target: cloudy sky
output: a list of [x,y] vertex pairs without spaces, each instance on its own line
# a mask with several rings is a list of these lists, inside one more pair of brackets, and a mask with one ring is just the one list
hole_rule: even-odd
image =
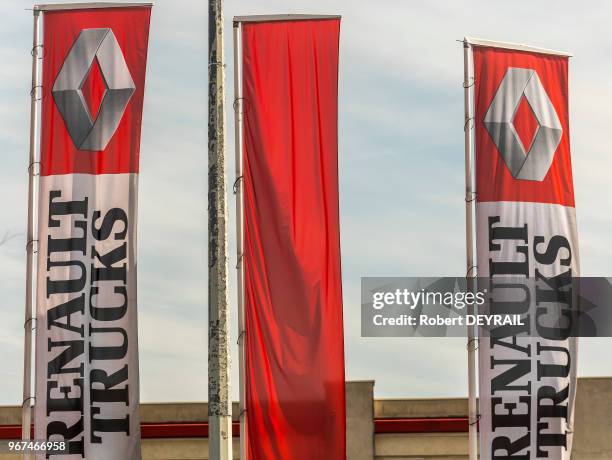
[[[465,341],[457,339],[377,339],[360,337],[360,276],[460,276],[464,274],[463,128],[462,47],[455,41],[465,35],[570,51],[570,122],[582,271],[583,276],[612,275],[612,187],[612,146],[606,135],[612,125],[612,33],[609,27],[612,3],[602,0],[590,0],[588,9],[576,1],[520,0],[509,2],[442,0],[357,2],[346,0],[225,0],[228,101],[232,101],[231,17],[235,15],[281,13],[342,14],[340,81],[340,191],[347,379],[376,379],[376,397],[424,397],[463,396],[467,393]],[[139,222],[139,333],[142,401],[186,401],[207,399],[206,142],[207,1],[199,0],[158,0],[153,11],[142,139]],[[22,391],[23,315],[31,31],[31,2],[21,0],[2,0],[0,9],[0,149],[3,161],[0,170],[0,243],[0,404],[20,404]],[[581,342],[579,375],[612,375],[611,339],[590,339]],[[233,158],[233,119],[228,117],[228,150]],[[232,272],[232,315],[236,319],[234,277]],[[236,265],[232,231],[230,267]],[[233,373],[234,395],[237,384],[237,362]],[[233,163],[230,159],[228,178],[233,181]],[[233,226],[233,201],[228,212]]]

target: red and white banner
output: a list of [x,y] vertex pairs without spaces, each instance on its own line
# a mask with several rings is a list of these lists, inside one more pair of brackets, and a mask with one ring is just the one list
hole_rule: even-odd
[[[529,277],[544,282],[552,277],[579,276],[578,246],[570,154],[568,106],[568,56],[558,54],[473,45],[475,100],[477,264],[479,277]],[[480,418],[481,459],[570,459],[572,443],[574,398],[576,393],[576,338],[554,340],[541,336],[524,337],[522,328],[507,329],[507,336],[500,338],[481,338],[479,350],[480,366]],[[524,313],[525,299],[517,297],[504,304],[505,312]],[[537,329],[537,315],[531,315],[526,321]]]
[[246,22],[242,24],[244,123],[244,244],[247,449],[248,458],[256,460],[345,459],[345,406],[344,357],[339,225],[337,117],[339,18],[322,19]]
[[37,295],[35,438],[67,442],[69,454],[50,456],[55,458],[99,460],[140,458],[139,390],[136,267],[137,193],[141,126],[150,15],[150,7],[139,6],[71,10],[63,9],[44,11],[44,54],[39,206]]

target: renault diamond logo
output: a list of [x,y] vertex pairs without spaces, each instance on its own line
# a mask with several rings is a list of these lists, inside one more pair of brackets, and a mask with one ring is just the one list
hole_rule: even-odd
[[[552,163],[557,148],[561,140],[563,131],[559,118],[535,70],[530,69],[509,67],[484,118],[484,124],[507,167],[515,179],[542,181],[545,177]],[[515,114],[524,95],[537,122],[538,126],[530,146],[524,146],[517,133],[514,124]]]
[[[117,39],[110,28],[82,29],[66,58],[53,86],[52,93],[57,107],[65,123],[68,132],[77,150],[94,151],[101,151],[105,149],[115,132],[122,118],[128,103],[135,90],[135,86]],[[97,116],[94,120],[82,93],[82,89],[96,58],[104,81],[105,89]]]

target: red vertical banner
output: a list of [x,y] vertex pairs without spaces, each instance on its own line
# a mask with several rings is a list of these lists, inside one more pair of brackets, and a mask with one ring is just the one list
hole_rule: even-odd
[[50,5],[42,7],[44,34],[43,42],[41,144],[39,194],[37,296],[35,438],[63,443],[65,448],[60,452],[37,454],[37,458],[105,460],[110,459],[137,460],[141,458],[140,438],[137,306],[137,198],[141,128],[151,7],[147,6],[93,5],[78,8],[68,5]]
[[242,24],[244,133],[244,240],[246,400],[248,457],[256,460],[288,459],[345,459],[345,383],[339,223],[337,119],[339,18],[312,19],[247,22]]
[[[509,294],[512,301],[497,302],[495,308],[504,313],[521,315],[525,326],[507,328],[495,337],[480,337],[479,348],[480,454],[482,458],[499,458],[567,460],[571,458],[577,362],[577,339],[559,333],[557,338],[549,332],[565,326],[561,323],[547,329],[540,328],[543,321],[535,307],[563,297],[547,296],[547,283],[556,283],[565,289],[562,281],[579,275],[578,242],[570,152],[568,86],[568,55],[563,53],[513,48],[509,45],[500,44],[496,46],[473,46],[475,114],[475,126],[477,264],[478,276],[497,280],[488,295]],[[538,289],[526,297],[523,282],[528,278],[535,279]],[[560,301],[558,307],[564,312],[573,308],[571,303]]]

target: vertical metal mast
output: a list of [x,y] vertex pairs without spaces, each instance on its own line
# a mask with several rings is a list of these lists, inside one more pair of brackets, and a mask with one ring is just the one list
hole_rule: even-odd
[[209,264],[208,285],[209,330],[208,370],[209,380],[208,394],[209,438],[209,458],[213,460],[228,460],[232,458],[231,404],[229,392],[229,319],[227,282],[228,274],[227,243],[227,218],[225,172],[225,129],[223,27],[222,0],[209,0],[208,30],[209,34],[208,51],[209,56],[208,71],[209,86],[208,105],[208,257]]
[[242,460],[246,459],[246,420],[247,416],[245,408],[246,393],[245,370],[245,337],[246,333],[244,311],[244,268],[243,245],[244,236],[243,195],[243,125],[244,107],[242,93],[242,28],[241,23],[234,20],[233,25],[234,67],[234,109],[235,131],[235,171],[236,179],[234,189],[236,196],[236,211],[237,279],[238,321],[239,371],[239,399],[240,421],[240,456]]
[[[473,189],[472,168],[472,155],[473,149],[472,138],[473,116],[471,94],[471,88],[474,84],[472,75],[470,71],[471,53],[470,45],[466,37],[463,42],[464,54],[464,104],[465,108],[464,127],[465,162],[465,181],[466,187],[465,192],[466,244],[466,268],[467,288],[469,293],[474,290],[474,280],[476,267],[474,261],[473,238],[473,215],[475,196]],[[477,460],[478,450],[478,417],[476,399],[476,355],[477,343],[474,326],[467,326],[468,338],[467,342],[468,362],[468,391],[469,435],[469,460]],[[474,314],[474,304],[468,307],[468,314]]]
[[[33,399],[31,390],[32,366],[32,334],[34,327],[33,296],[33,272],[34,246],[36,242],[34,238],[35,224],[34,206],[35,194],[35,179],[37,167],[37,145],[39,125],[38,121],[40,93],[42,94],[39,75],[39,63],[43,55],[40,44],[40,23],[41,11],[35,8],[33,12],[32,84],[31,97],[30,137],[29,141],[28,192],[28,204],[26,250],[27,251],[26,270],[25,320],[24,325],[24,364],[23,387],[22,418],[22,440],[31,440],[31,404]],[[31,455],[24,455],[28,459]]]

